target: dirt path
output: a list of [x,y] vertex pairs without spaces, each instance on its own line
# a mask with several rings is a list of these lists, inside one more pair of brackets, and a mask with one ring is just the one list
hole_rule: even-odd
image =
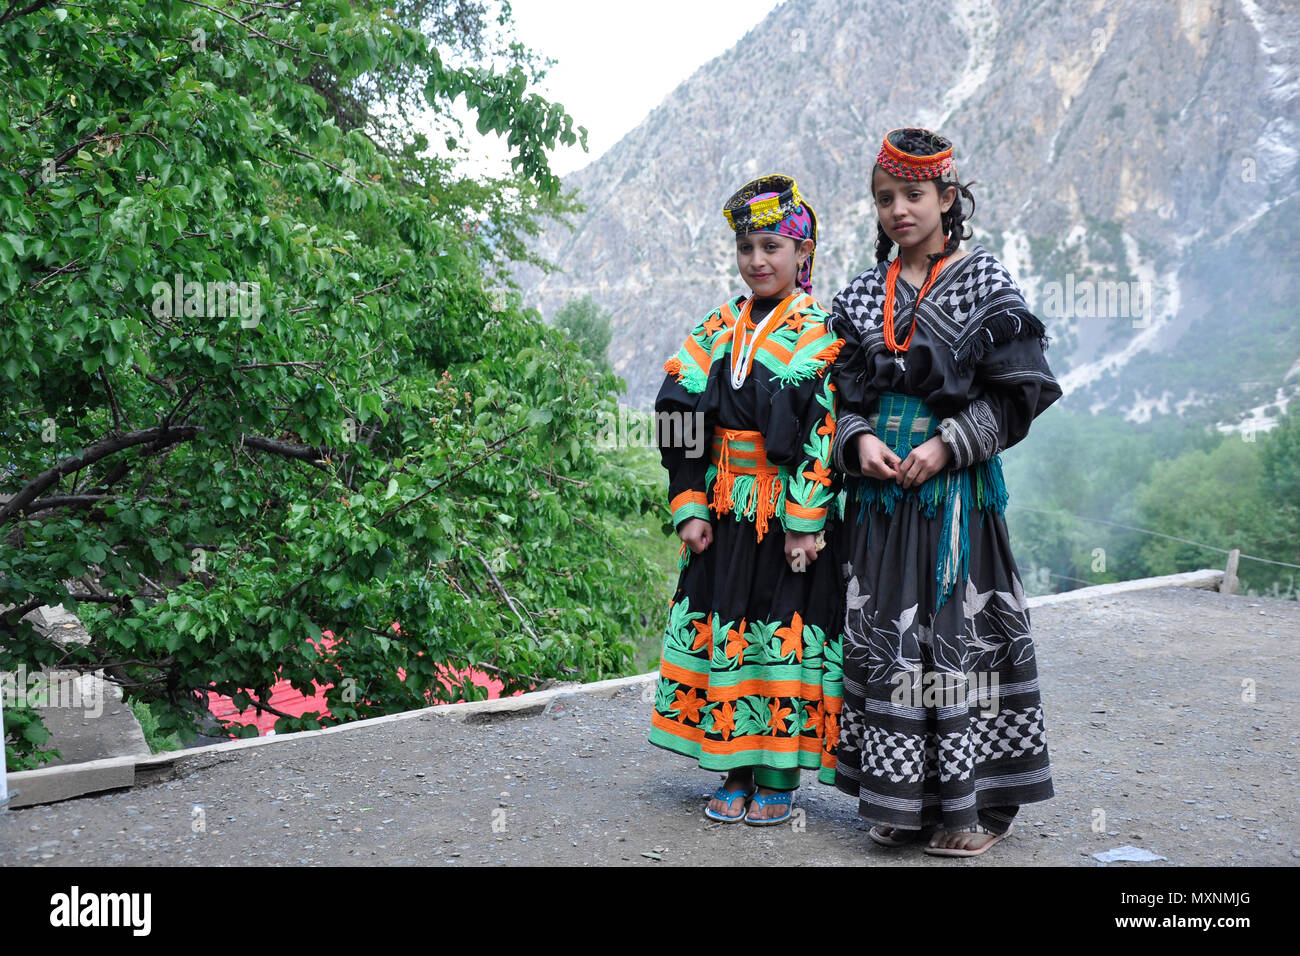
[[[116,793],[0,813],[0,865],[289,864],[739,864],[961,866],[1098,865],[1089,854],[1131,843],[1167,857],[1167,865],[1298,865],[1300,850],[1296,821],[1300,707],[1300,603],[1176,588],[1038,608],[1032,615],[1057,797],[1022,809],[1015,833],[985,857],[962,861],[928,857],[917,848],[890,851],[872,845],[851,799],[805,775],[794,824],[764,829],[708,823],[700,810],[719,778],[645,742],[651,705],[644,688],[624,689],[612,698],[580,693],[558,698],[550,713],[463,721],[429,717],[179,762],[175,779]],[[1254,702],[1243,700],[1243,681],[1253,681]],[[1105,833],[1092,829],[1104,812]]]

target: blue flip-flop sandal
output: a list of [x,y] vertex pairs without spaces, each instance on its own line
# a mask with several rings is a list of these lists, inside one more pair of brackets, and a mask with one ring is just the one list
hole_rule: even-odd
[[711,798],[721,800],[729,805],[738,795],[745,798],[746,804],[740,815],[732,817],[717,813],[706,805],[703,815],[712,820],[725,823],[738,823],[746,818],[748,806],[748,801],[757,790],[742,788],[727,790],[721,785]]
[[746,811],[745,822],[752,826],[768,826],[781,824],[791,819],[793,806],[793,792],[778,792],[765,796],[754,796],[753,800],[761,807],[773,804],[786,804],[788,808],[785,814],[779,817],[767,819],[750,819]]

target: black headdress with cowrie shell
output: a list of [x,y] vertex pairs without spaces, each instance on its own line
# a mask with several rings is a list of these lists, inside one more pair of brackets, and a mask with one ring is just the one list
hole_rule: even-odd
[[[811,239],[815,244],[817,240],[817,219],[812,208],[801,195],[794,179],[787,175],[773,174],[753,180],[734,193],[724,206],[723,215],[738,237],[755,232],[769,232],[790,237],[796,240]],[[815,258],[815,249],[804,263],[796,279],[796,284],[811,295],[811,279]]]

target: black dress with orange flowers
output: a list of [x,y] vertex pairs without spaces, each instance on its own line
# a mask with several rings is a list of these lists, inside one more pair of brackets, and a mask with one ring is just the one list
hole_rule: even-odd
[[[664,368],[668,373],[657,398],[656,413],[671,420],[698,413],[710,440],[695,458],[680,444],[661,443],[674,526],[696,517],[712,523],[713,543],[697,556],[682,546],[683,565],[668,616],[650,734],[651,743],[696,759],[702,768],[723,771],[750,766],[782,771],[816,768],[823,783],[833,783],[841,690],[839,627],[844,600],[833,541],[799,572],[787,565],[783,532],[832,534],[838,490],[829,466],[836,419],[835,389],[826,373],[841,344],[826,326],[827,314],[813,298],[800,291],[781,303],[770,332],[754,348],[751,369],[738,390],[732,383],[732,348],[738,323],[747,337],[756,327],[744,312],[745,297],[736,297],[706,316]],[[661,437],[673,433],[662,425],[656,431]]]

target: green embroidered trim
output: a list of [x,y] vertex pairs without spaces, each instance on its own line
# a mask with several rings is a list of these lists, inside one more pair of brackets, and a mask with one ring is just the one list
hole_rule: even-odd
[[[774,512],[784,531],[812,533],[823,529],[836,497],[828,486],[804,476],[805,472],[829,475],[832,434],[820,435],[816,431],[825,425],[825,416],[816,421],[803,448],[806,458],[799,467],[777,466],[777,476],[783,491],[774,503]],[[821,355],[838,340],[829,330],[796,350],[798,339],[810,327],[824,326],[829,316],[811,297],[804,295],[798,313],[803,319],[798,329],[793,329],[783,323],[771,333],[755,354],[755,361],[764,366],[782,385],[793,385],[819,375],[834,360]],[[731,337],[714,352],[713,347],[726,326],[706,335],[703,327],[710,321],[722,318],[724,310],[740,311],[740,297],[735,297],[700,323],[692,335],[698,345],[710,353],[710,363],[730,360],[732,344]],[[735,503],[731,510],[736,519],[756,520],[757,500],[749,502],[757,476],[743,474],[735,476],[732,497]],[[676,357],[681,365],[679,380],[688,391],[701,392],[707,384],[708,372],[697,365],[683,344]],[[827,507],[827,518],[815,519],[791,517],[787,512],[787,499],[808,508]],[[834,418],[834,399],[828,377],[816,394],[817,403]],[[790,363],[782,361],[764,347],[773,340],[792,355]],[[718,467],[711,465],[706,473],[705,488],[711,491],[715,488]],[[753,442],[736,442],[734,448],[741,452],[754,450]],[[674,517],[674,524],[679,520],[678,513],[688,517],[685,505]]]
[[[825,425],[825,414],[813,423],[809,436],[803,447],[806,458],[786,485],[786,497],[792,502],[805,508],[828,508],[826,518],[810,519],[791,516],[786,508],[782,508],[785,529],[806,533],[821,530],[830,514],[830,507],[837,496],[832,483],[824,484],[806,475],[830,476],[830,458],[833,432],[818,435],[818,430]],[[817,403],[834,422],[835,402],[830,380],[826,378],[815,395]]]
[[[656,715],[678,724],[688,733],[691,728],[741,744],[732,753],[720,754],[705,753],[700,741],[657,725],[651,728],[650,742],[697,759],[710,769],[729,769],[733,766],[816,769],[824,782],[834,782],[834,742],[826,737],[830,720],[838,722],[843,691],[842,638],[837,629],[829,633],[807,622],[762,622],[739,629],[735,621],[723,623],[717,613],[707,615],[689,610],[689,598],[685,596],[671,606],[663,643],[662,661],[704,679],[705,687],[722,690],[750,680],[791,681],[822,689],[818,700],[796,696],[769,697],[748,693],[727,701],[709,701],[710,692],[700,690],[698,685],[660,676],[655,685],[654,708]],[[771,750],[772,739],[817,739],[820,747],[792,752]],[[792,645],[796,640],[802,651],[802,662]]]
[[783,369],[774,373],[779,380],[786,384],[794,384],[817,376],[834,360],[834,356],[827,357],[822,354],[836,342],[837,337],[828,330],[820,337],[796,350],[794,348],[799,336],[811,325],[825,325],[827,314],[820,309],[812,308],[804,311],[805,325],[799,332],[791,332],[790,341],[780,343],[793,351],[790,361]]
[[[838,686],[842,679],[842,650],[838,632],[831,638],[816,624],[800,621],[796,642],[795,621],[745,622],[742,632],[736,620],[723,622],[717,612],[708,615],[707,627],[704,613],[690,610],[688,596],[672,604],[663,637],[662,655],[666,661],[697,673],[710,672],[713,686],[728,687],[753,679],[801,681],[820,685],[825,679]],[[709,638],[701,644],[700,637],[706,630]]]
[[[703,353],[710,356],[710,364],[718,357],[713,355],[713,348],[718,338],[727,327],[722,315],[726,309],[735,314],[739,309],[739,296],[732,298],[726,305],[714,310],[692,330],[689,338],[694,340]],[[677,376],[679,382],[685,390],[693,394],[701,394],[707,386],[709,369],[701,367],[684,343],[674,356],[680,366]],[[715,320],[719,322],[718,328],[711,333],[706,331],[705,326]]]
[[693,394],[701,394],[707,386],[707,374],[696,365],[693,360],[688,356],[682,360],[682,369],[679,380],[685,390]]
[[[829,315],[817,305],[811,297],[805,297],[804,302],[798,313],[803,320],[798,329],[793,329],[783,323],[759,346],[755,360],[766,368],[776,379],[784,384],[795,384],[816,376],[834,359],[816,357],[835,342],[836,338],[828,329],[815,341],[796,348],[800,336],[811,327],[824,327]],[[780,345],[791,356],[788,362],[775,355],[765,347],[770,342]]]
[[[811,297],[805,295],[798,313],[804,320],[798,329],[792,329],[783,323],[766,337],[754,354],[755,363],[763,366],[776,379],[784,384],[795,384],[818,375],[833,359],[815,357],[837,340],[827,329],[826,334],[796,350],[795,346],[801,334],[811,326],[824,325],[829,316]],[[774,342],[792,354],[788,363],[765,348],[769,342]],[[711,355],[712,363],[731,356],[732,339],[728,339],[716,355]],[[739,311],[738,298],[729,303],[734,311]]]
[[692,502],[683,505],[673,512],[672,519],[673,526],[678,526],[685,520],[692,518],[699,518],[709,522],[711,516],[707,505]]
[[824,529],[826,518],[816,519],[795,517],[786,513],[783,518],[783,526],[787,533],[792,532],[800,534],[816,533]]

